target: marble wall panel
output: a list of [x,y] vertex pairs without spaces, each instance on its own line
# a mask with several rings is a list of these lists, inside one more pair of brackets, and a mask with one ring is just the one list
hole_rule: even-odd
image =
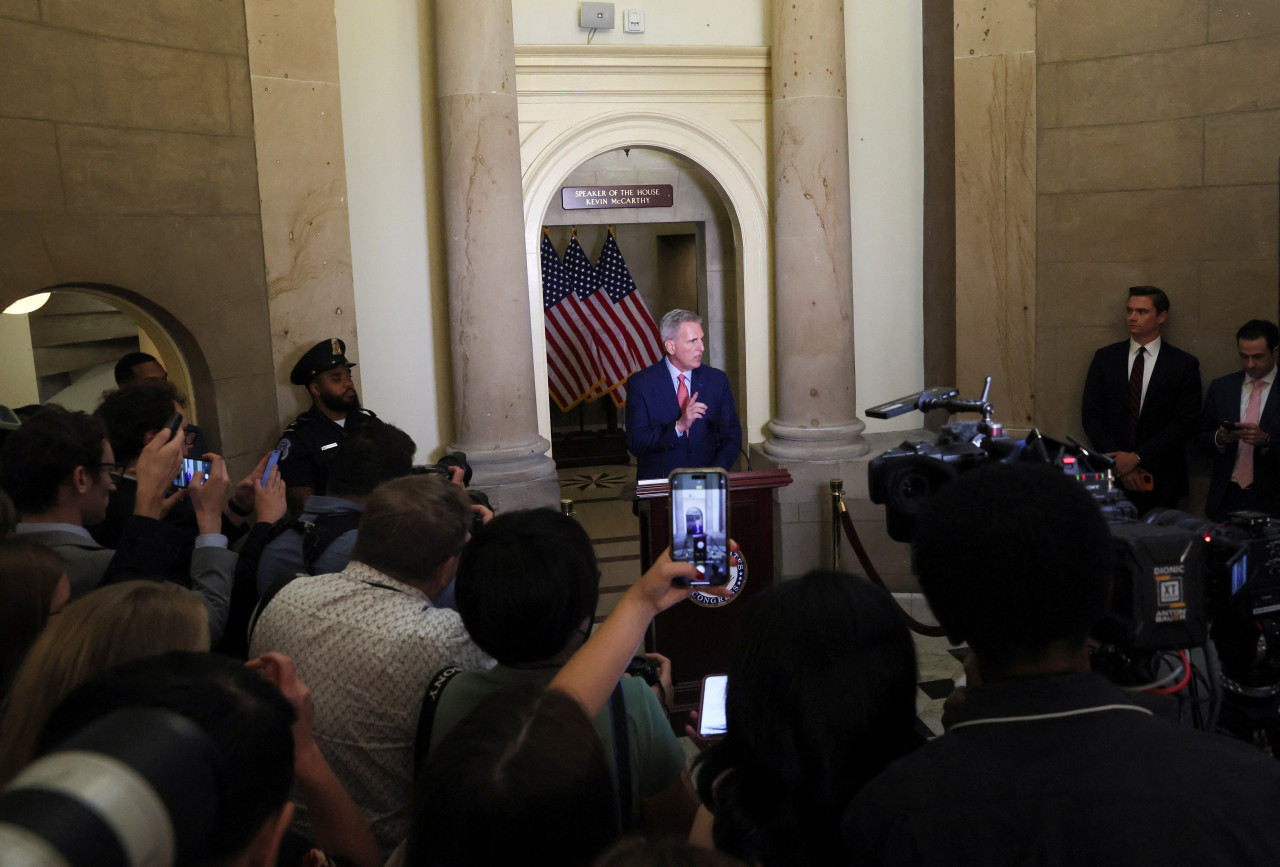
[[1173,121],[1109,126],[1048,129],[1041,134],[1037,157],[1039,169],[1038,190],[1041,194],[1064,192],[1146,189],[1198,186],[1202,180],[1204,121],[1197,117]]
[[1036,0],[983,0],[976,2],[969,0],[959,0],[954,3],[954,49],[956,58],[975,57],[1037,51],[1036,40]]
[[0,19],[0,115],[149,129],[224,134],[230,129],[225,60],[222,56],[146,45],[64,31]]
[[73,213],[170,214],[256,214],[258,200],[252,139],[66,125],[58,130],[58,151],[63,166],[68,210]]
[[53,123],[0,118],[0,184],[0,212],[23,213],[57,212],[63,210],[64,202],[55,131]]
[[1240,39],[1204,47],[1197,80],[1199,103],[1202,111],[1206,114],[1276,108],[1280,105],[1280,34],[1251,39]]
[[1207,8],[1206,0],[1126,0],[1122,4],[1109,0],[1037,0],[1036,7],[1039,38],[1037,52],[1043,62],[1050,62],[1142,53],[1203,44],[1205,40]]
[[52,26],[139,42],[221,53],[244,54],[246,50],[243,6],[237,2],[198,0],[134,0],[104,3],[99,0],[40,0],[44,23]]
[[42,219],[43,242],[56,269],[56,282],[86,281],[108,283],[136,292],[168,312],[194,334],[211,370],[223,377],[262,372],[270,366],[265,297],[251,290],[262,285],[263,268],[260,223],[256,216],[199,217],[107,216],[50,216]]
[[263,77],[253,73],[257,155],[273,353],[281,418],[289,417],[301,409],[305,397],[287,381],[289,372],[304,350],[323,338],[337,336],[346,341],[352,354],[358,357],[339,93],[338,86],[311,81]]
[[255,76],[290,79],[297,81],[318,81],[336,84],[338,79],[337,33],[332,3],[318,4],[312,0],[246,0],[243,11],[247,26],[250,56]]
[[1182,118],[1200,113],[1200,61],[1203,48],[1186,48],[1155,53],[1086,61],[1042,64],[1038,71],[1039,119],[1042,128],[1127,123]]
[[1212,42],[1246,38],[1263,35],[1280,33],[1280,4],[1272,0],[1214,0],[1209,6],[1209,24],[1208,39]]
[[1280,155],[1280,111],[1262,111],[1238,114],[1214,115],[1205,118],[1205,154],[1204,183],[1214,185],[1262,183],[1273,184],[1277,181],[1277,168]]
[[56,272],[43,241],[39,218],[35,215],[0,214],[0,260],[4,265],[0,270],[0,310],[14,301],[39,289],[57,283]]
[[1035,233],[1035,59],[1031,53],[957,60],[955,67],[956,117],[956,270],[957,379],[963,390],[977,388],[988,374],[993,377],[991,400],[1001,408],[1007,425],[1031,424],[1034,414]]
[[39,20],[40,14],[39,0],[0,0],[0,18],[10,18],[35,21]]

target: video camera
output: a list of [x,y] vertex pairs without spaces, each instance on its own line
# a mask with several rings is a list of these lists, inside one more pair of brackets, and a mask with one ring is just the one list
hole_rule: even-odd
[[987,399],[992,379],[987,376],[982,397],[976,400],[960,398],[955,388],[933,388],[866,410],[872,418],[891,418],[913,410],[982,413],[981,422],[953,422],[943,427],[936,444],[907,441],[872,460],[869,466],[870,500],[886,506],[886,526],[892,539],[908,543],[914,534],[917,519],[933,494],[948,481],[989,461],[1025,461],[1053,466],[1077,479],[1094,497],[1110,526],[1116,550],[1111,611],[1099,628],[1103,642],[1141,653],[1203,646],[1208,633],[1208,616],[1204,606],[1205,534],[1179,526],[1154,525],[1137,522],[1137,511],[1112,481],[1113,461],[1073,440],[1057,441],[1033,430],[1021,444],[1006,437]]
[[[414,475],[438,475],[448,480],[452,480],[452,469],[463,468],[462,485],[468,488],[474,471],[467,461],[465,452],[458,451],[445,455],[433,465],[414,465],[409,472]],[[467,490],[467,495],[472,504],[477,504],[493,511],[490,500],[484,492]],[[470,531],[473,536],[477,534],[483,525],[483,518],[478,514],[474,514]]]

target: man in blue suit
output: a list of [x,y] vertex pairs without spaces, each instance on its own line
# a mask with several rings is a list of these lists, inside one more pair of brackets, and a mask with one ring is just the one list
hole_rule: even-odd
[[690,311],[677,309],[666,314],[659,325],[666,358],[628,378],[625,417],[628,450],[637,457],[637,479],[665,478],[675,468],[719,466],[727,471],[733,466],[741,447],[741,429],[727,377],[722,371],[701,364],[704,350],[701,318]]
[[1155,507],[1172,507],[1188,490],[1186,447],[1199,428],[1200,386],[1199,360],[1162,340],[1161,329],[1168,317],[1169,298],[1155,286],[1130,287],[1125,311],[1129,339],[1098,349],[1090,366],[1082,399],[1082,425],[1094,449],[1108,454],[1116,461],[1115,476],[1141,514]]
[[1280,330],[1273,322],[1254,319],[1244,324],[1237,333],[1237,342],[1243,373],[1238,372],[1215,379],[1210,385],[1206,396],[1198,441],[1202,449],[1215,456],[1205,512],[1212,520],[1223,521],[1234,510],[1255,510],[1275,514],[1280,513],[1280,449],[1273,449],[1273,436],[1280,435],[1280,400],[1270,399],[1277,372],[1277,358],[1280,353]]

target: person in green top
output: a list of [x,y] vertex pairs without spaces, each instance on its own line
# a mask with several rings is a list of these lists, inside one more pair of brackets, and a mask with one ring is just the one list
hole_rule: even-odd
[[[455,584],[458,611],[475,644],[499,662],[492,670],[462,672],[451,679],[437,700],[429,745],[432,751],[449,732],[488,697],[510,687],[547,685],[589,635],[598,600],[600,575],[588,535],[574,520],[549,509],[508,512],[491,520],[463,551]],[[623,677],[619,686],[625,710],[629,766],[619,775],[612,706],[606,706],[593,721],[605,748],[616,789],[619,779],[630,779],[629,794],[619,796],[620,803],[632,805],[622,824],[649,834],[686,837],[699,803],[687,772],[684,753],[675,737],[659,698],[642,679]]]

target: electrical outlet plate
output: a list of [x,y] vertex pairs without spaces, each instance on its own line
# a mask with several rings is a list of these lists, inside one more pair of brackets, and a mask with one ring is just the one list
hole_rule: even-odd
[[629,33],[645,33],[645,19],[643,10],[635,9],[628,9],[624,11],[624,32]]
[[599,2],[582,2],[580,13],[580,27],[586,29],[609,30],[614,28],[615,4]]

